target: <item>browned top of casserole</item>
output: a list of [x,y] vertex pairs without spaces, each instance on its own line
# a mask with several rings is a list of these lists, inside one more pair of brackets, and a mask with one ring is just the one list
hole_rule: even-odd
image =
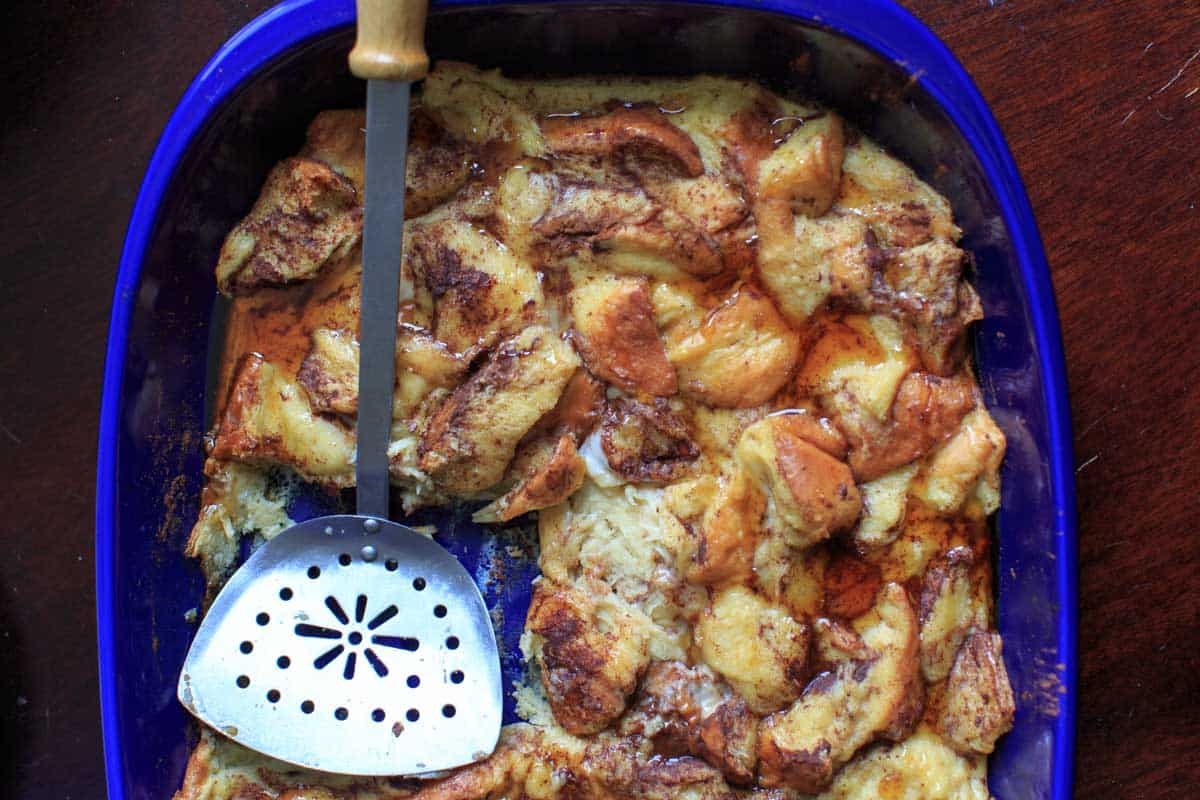
[[[531,678],[517,693],[525,723],[508,727],[493,757],[434,782],[341,778],[294,770],[205,732],[178,800],[250,798],[457,798],[794,797],[987,799],[986,756],[1011,724],[1013,700],[994,627],[988,515],[997,508],[1004,437],[985,408],[967,356],[966,329],[981,314],[948,202],[902,164],[828,110],[725,78],[520,81],[446,62],[430,73],[413,113],[403,270],[416,295],[402,310],[390,458],[394,483],[405,508],[473,501],[479,522],[500,523],[535,512],[541,568],[522,643]],[[228,235],[216,270],[218,287],[233,299],[222,370],[223,404],[208,443],[207,486],[189,548],[217,587],[232,567],[240,534],[274,535],[289,523],[281,508],[288,474],[338,490],[353,486],[364,120],[362,111],[328,111],[314,119],[303,151],[274,168],[251,212]]]

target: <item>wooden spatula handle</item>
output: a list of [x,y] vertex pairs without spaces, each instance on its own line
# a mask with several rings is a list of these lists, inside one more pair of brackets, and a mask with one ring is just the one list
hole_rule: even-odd
[[358,18],[356,43],[348,58],[352,73],[361,79],[370,80],[414,81],[422,79],[428,71],[428,58],[424,45],[427,0],[356,0]]

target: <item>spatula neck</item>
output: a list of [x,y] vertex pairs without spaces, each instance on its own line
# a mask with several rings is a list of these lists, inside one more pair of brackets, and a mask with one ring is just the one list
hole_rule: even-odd
[[410,83],[372,80],[368,82],[368,95],[362,279],[360,309],[360,358],[358,399],[356,476],[358,514],[386,518],[389,510],[389,476],[387,451],[391,436],[396,344],[401,273],[408,118]]

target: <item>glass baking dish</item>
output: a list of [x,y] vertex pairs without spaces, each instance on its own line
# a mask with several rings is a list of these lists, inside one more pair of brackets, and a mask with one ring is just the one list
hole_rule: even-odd
[[[1059,329],[1045,257],[1023,186],[997,125],[963,68],[927,28],[889,0],[751,0],[611,3],[534,1],[505,3],[435,2],[429,21],[429,53],[520,74],[611,72],[654,74],[732,73],[754,77],[778,91],[813,95],[836,108],[910,164],[951,201],[977,265],[976,285],[987,313],[977,332],[976,356],[987,404],[1008,438],[1002,505],[997,519],[999,627],[1017,702],[1016,724],[991,761],[991,790],[999,800],[1067,799],[1071,792],[1075,696],[1076,542],[1070,426]],[[104,382],[97,479],[97,588],[101,700],[110,800],[165,800],[177,789],[195,735],[188,716],[175,700],[175,682],[194,628],[186,619],[204,593],[199,569],[182,557],[182,545],[198,511],[211,343],[220,343],[221,307],[211,273],[223,235],[250,206],[271,164],[299,148],[307,122],[321,108],[363,104],[364,92],[345,67],[354,21],[353,0],[290,0],[254,20],[219,50],[181,99],[158,144],[135,206],[117,278]],[[521,669],[515,651],[535,566],[509,557],[465,517],[431,514],[453,550],[481,578],[490,601],[502,608],[506,681]],[[337,505],[337,499],[314,494],[299,499],[294,518]]]

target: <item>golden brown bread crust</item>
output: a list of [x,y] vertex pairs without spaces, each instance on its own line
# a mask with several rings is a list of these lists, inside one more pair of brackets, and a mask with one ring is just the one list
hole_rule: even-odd
[[347,253],[361,235],[362,215],[359,195],[351,181],[320,161],[298,157],[286,160],[274,168],[268,177],[261,196],[248,216],[228,236],[221,250],[217,268],[218,287],[227,295],[241,294],[262,286],[273,286],[311,279],[325,264]]
[[700,454],[689,424],[669,407],[666,401],[659,399],[646,403],[626,398],[615,398],[607,403],[600,425],[601,446],[611,469],[631,483],[667,483],[685,476]]
[[796,409],[776,414],[773,424],[778,436],[802,440],[812,445],[837,461],[846,461],[847,446],[844,436],[829,419],[800,409]]
[[710,312],[696,328],[675,333],[668,347],[668,357],[678,370],[681,392],[711,406],[738,408],[757,406],[769,400],[788,382],[800,353],[800,336],[790,329],[768,297],[751,284],[741,286]]
[[426,324],[436,338],[455,353],[469,355],[494,347],[500,340],[518,333],[524,328],[540,321],[543,300],[538,274],[497,236],[469,219],[437,217],[407,224],[404,265],[410,269],[416,283],[419,308],[413,313],[428,311],[429,320]]
[[313,408],[320,411],[349,415],[357,414],[358,342],[352,335],[344,331],[321,328],[312,333],[312,348],[302,363],[297,377],[298,381],[308,392]]
[[846,528],[857,518],[861,505],[858,490],[846,465],[808,441],[779,429],[783,427],[777,423],[775,438],[776,456],[778,469],[794,501],[808,506],[806,515],[808,526],[819,531],[822,537]]
[[[427,783],[314,776],[256,760],[231,743],[205,738],[189,772],[186,800],[435,798],[766,798],[899,796],[986,798],[985,756],[1011,721],[1011,694],[993,627],[986,517],[997,505],[1004,437],[984,407],[966,355],[966,328],[981,314],[949,204],[915,174],[828,111],[728,79],[512,81],[459,63],[433,70],[412,112],[403,272],[415,291],[401,312],[389,464],[405,510],[459,501],[476,503],[475,520],[494,524],[536,513],[543,577],[536,584],[521,649],[538,677],[519,691],[519,711],[541,727],[510,726],[491,759]],[[200,557],[215,586],[235,561],[237,538],[253,529],[268,537],[288,523],[283,498],[269,495],[265,469],[282,467],[335,488],[352,486],[363,115],[356,109],[319,114],[299,155],[276,169],[251,213],[230,236],[217,273],[223,290],[235,294],[224,406],[213,431],[208,489],[188,553]]]
[[624,260],[637,260],[648,256],[662,259],[686,274],[701,278],[708,278],[720,274],[725,267],[724,259],[716,243],[693,226],[686,218],[669,208],[660,208],[655,211],[654,216],[640,223],[622,222],[601,231],[590,239],[599,253],[606,254],[611,261]]
[[536,586],[526,628],[541,640],[539,659],[543,686],[557,722],[567,731],[577,735],[592,734],[601,730],[623,713],[627,699],[636,687],[637,680],[648,659],[644,643],[620,617],[608,631],[601,630],[598,621],[597,599],[577,590],[543,581]]
[[977,403],[975,382],[968,377],[940,378],[932,374],[914,372],[907,376],[901,384],[892,410],[893,418],[889,426],[867,432],[848,426],[849,436],[854,443],[849,464],[860,481],[870,481],[927,453],[955,432],[963,418]]
[[917,622],[903,588],[893,582],[882,589],[875,609],[879,619],[864,629],[862,639],[869,655],[864,659],[847,657],[831,672],[821,673],[808,684],[802,697],[788,710],[764,719],[759,736],[760,782],[767,786],[787,786],[812,794],[823,790],[831,781],[835,770],[875,737],[899,731],[921,716],[911,695],[917,670]]
[[1001,640],[998,634],[975,629],[963,642],[958,651],[946,685],[941,711],[936,723],[939,731],[950,745],[964,753],[991,753],[999,736],[1011,728],[1016,709],[1011,686],[1001,658]]
[[664,758],[657,756],[641,757],[636,746],[627,740],[610,744],[598,743],[589,748],[581,768],[592,778],[600,792],[599,797],[624,798],[635,797],[650,800],[672,800],[676,798],[694,798],[698,800],[733,800],[737,796],[724,781],[720,771],[699,759],[687,756]]
[[693,562],[688,571],[688,581],[699,584],[720,584],[745,581],[751,576],[753,552],[758,538],[756,533],[767,508],[767,496],[757,489],[743,470],[737,470],[721,487],[704,517],[697,533],[698,540]]
[[655,396],[672,396],[678,389],[675,367],[669,362],[655,323],[654,310],[645,280],[627,279],[619,281],[584,309],[577,300],[574,310],[578,349],[585,364],[596,377],[631,393],[640,391]]
[[260,356],[252,354],[244,358],[238,370],[209,451],[211,458],[261,465],[280,464],[288,466],[310,480],[336,489],[352,485],[354,432],[338,421],[315,416],[303,386],[289,380]]
[[651,740],[656,755],[672,757],[688,754],[701,758],[721,771],[729,783],[741,785],[752,783],[755,775],[757,720],[740,697],[704,666],[691,667],[679,661],[658,661],[651,664],[641,682],[636,701],[622,720],[620,730],[623,736],[638,735]]
[[850,620],[865,614],[872,606],[882,584],[882,576],[879,567],[850,553],[844,551],[833,554],[823,572],[824,606],[825,613],[834,617]]
[[531,326],[520,334],[500,344],[481,368],[453,392],[433,415],[421,437],[420,466],[436,483],[456,494],[469,496],[498,483],[515,453],[518,442],[542,416],[553,408],[579,363],[573,351],[545,327]]
[[[409,132],[409,152],[406,164],[405,218],[410,219],[422,216],[454,195],[466,182],[470,174],[473,153],[466,143],[451,135],[433,114],[416,103],[414,107]],[[351,182],[358,192],[362,193],[364,182],[366,113],[361,109],[322,111],[310,124],[301,155],[324,163]]]
[[704,166],[698,149],[690,137],[670,122],[662,113],[646,108],[619,108],[605,114],[594,116],[551,117],[540,123],[550,151],[562,153],[618,157],[627,155],[637,159],[655,160],[666,164],[686,177],[696,177],[704,173]]
[[965,253],[945,240],[937,240],[909,248],[889,263],[882,271],[883,280],[875,285],[885,287],[878,295],[886,298],[887,308],[900,312],[913,321],[925,369],[942,376],[950,376],[961,359],[961,349],[964,344],[963,334],[969,324],[982,318],[982,305],[974,289],[961,279],[966,257]]
[[861,498],[848,466],[802,436],[809,432],[798,427],[795,414],[774,414],[747,427],[742,434],[735,451],[735,459],[768,498],[766,528],[794,547],[801,548],[826,540],[834,533],[853,525],[861,510]]
[[721,674],[745,700],[750,709],[760,716],[777,711],[798,697],[804,685],[810,637],[809,626],[794,618],[785,607],[743,586],[727,586],[716,591],[709,606],[697,622],[694,635],[704,662]]
[[[819,119],[825,129],[809,143],[800,130],[794,130],[769,156],[758,163],[756,182],[757,188],[756,213],[765,216],[776,216],[781,208],[810,217],[820,217],[829,210],[838,196],[845,145],[843,126],[839,117],[828,115]],[[810,118],[805,124],[810,124],[816,121]]]
[[[517,483],[509,492],[473,514],[473,520],[477,522],[505,522],[524,514],[561,503],[582,486],[586,473],[586,468],[577,451],[574,437],[563,433],[554,443],[550,450],[545,440],[530,444],[538,449],[528,455],[520,468]],[[522,460],[520,452],[512,464]]]
[[960,545],[949,549],[946,553],[933,560],[925,572],[919,597],[918,614],[921,626],[921,663],[923,675],[928,683],[933,684],[946,679],[963,642],[973,630],[987,628],[986,600],[979,596],[979,559],[969,547]]
[[554,409],[537,423],[532,433],[544,432],[570,435],[576,443],[580,443],[594,428],[602,412],[604,403],[604,385],[584,369],[579,369],[570,379]]
[[409,219],[422,216],[447,200],[461,189],[470,175],[473,154],[467,145],[449,134],[433,115],[419,108],[412,116],[409,132],[409,155],[406,165],[405,218]]
[[708,278],[718,274],[724,269],[723,256],[715,241],[677,211],[654,200],[639,186],[629,184],[627,179],[618,180],[615,187],[597,185],[586,178],[568,173],[558,178],[556,192],[546,212],[531,228],[543,240],[542,249],[551,257],[558,258],[575,253],[591,251],[617,272],[637,272],[656,262],[658,271]]

